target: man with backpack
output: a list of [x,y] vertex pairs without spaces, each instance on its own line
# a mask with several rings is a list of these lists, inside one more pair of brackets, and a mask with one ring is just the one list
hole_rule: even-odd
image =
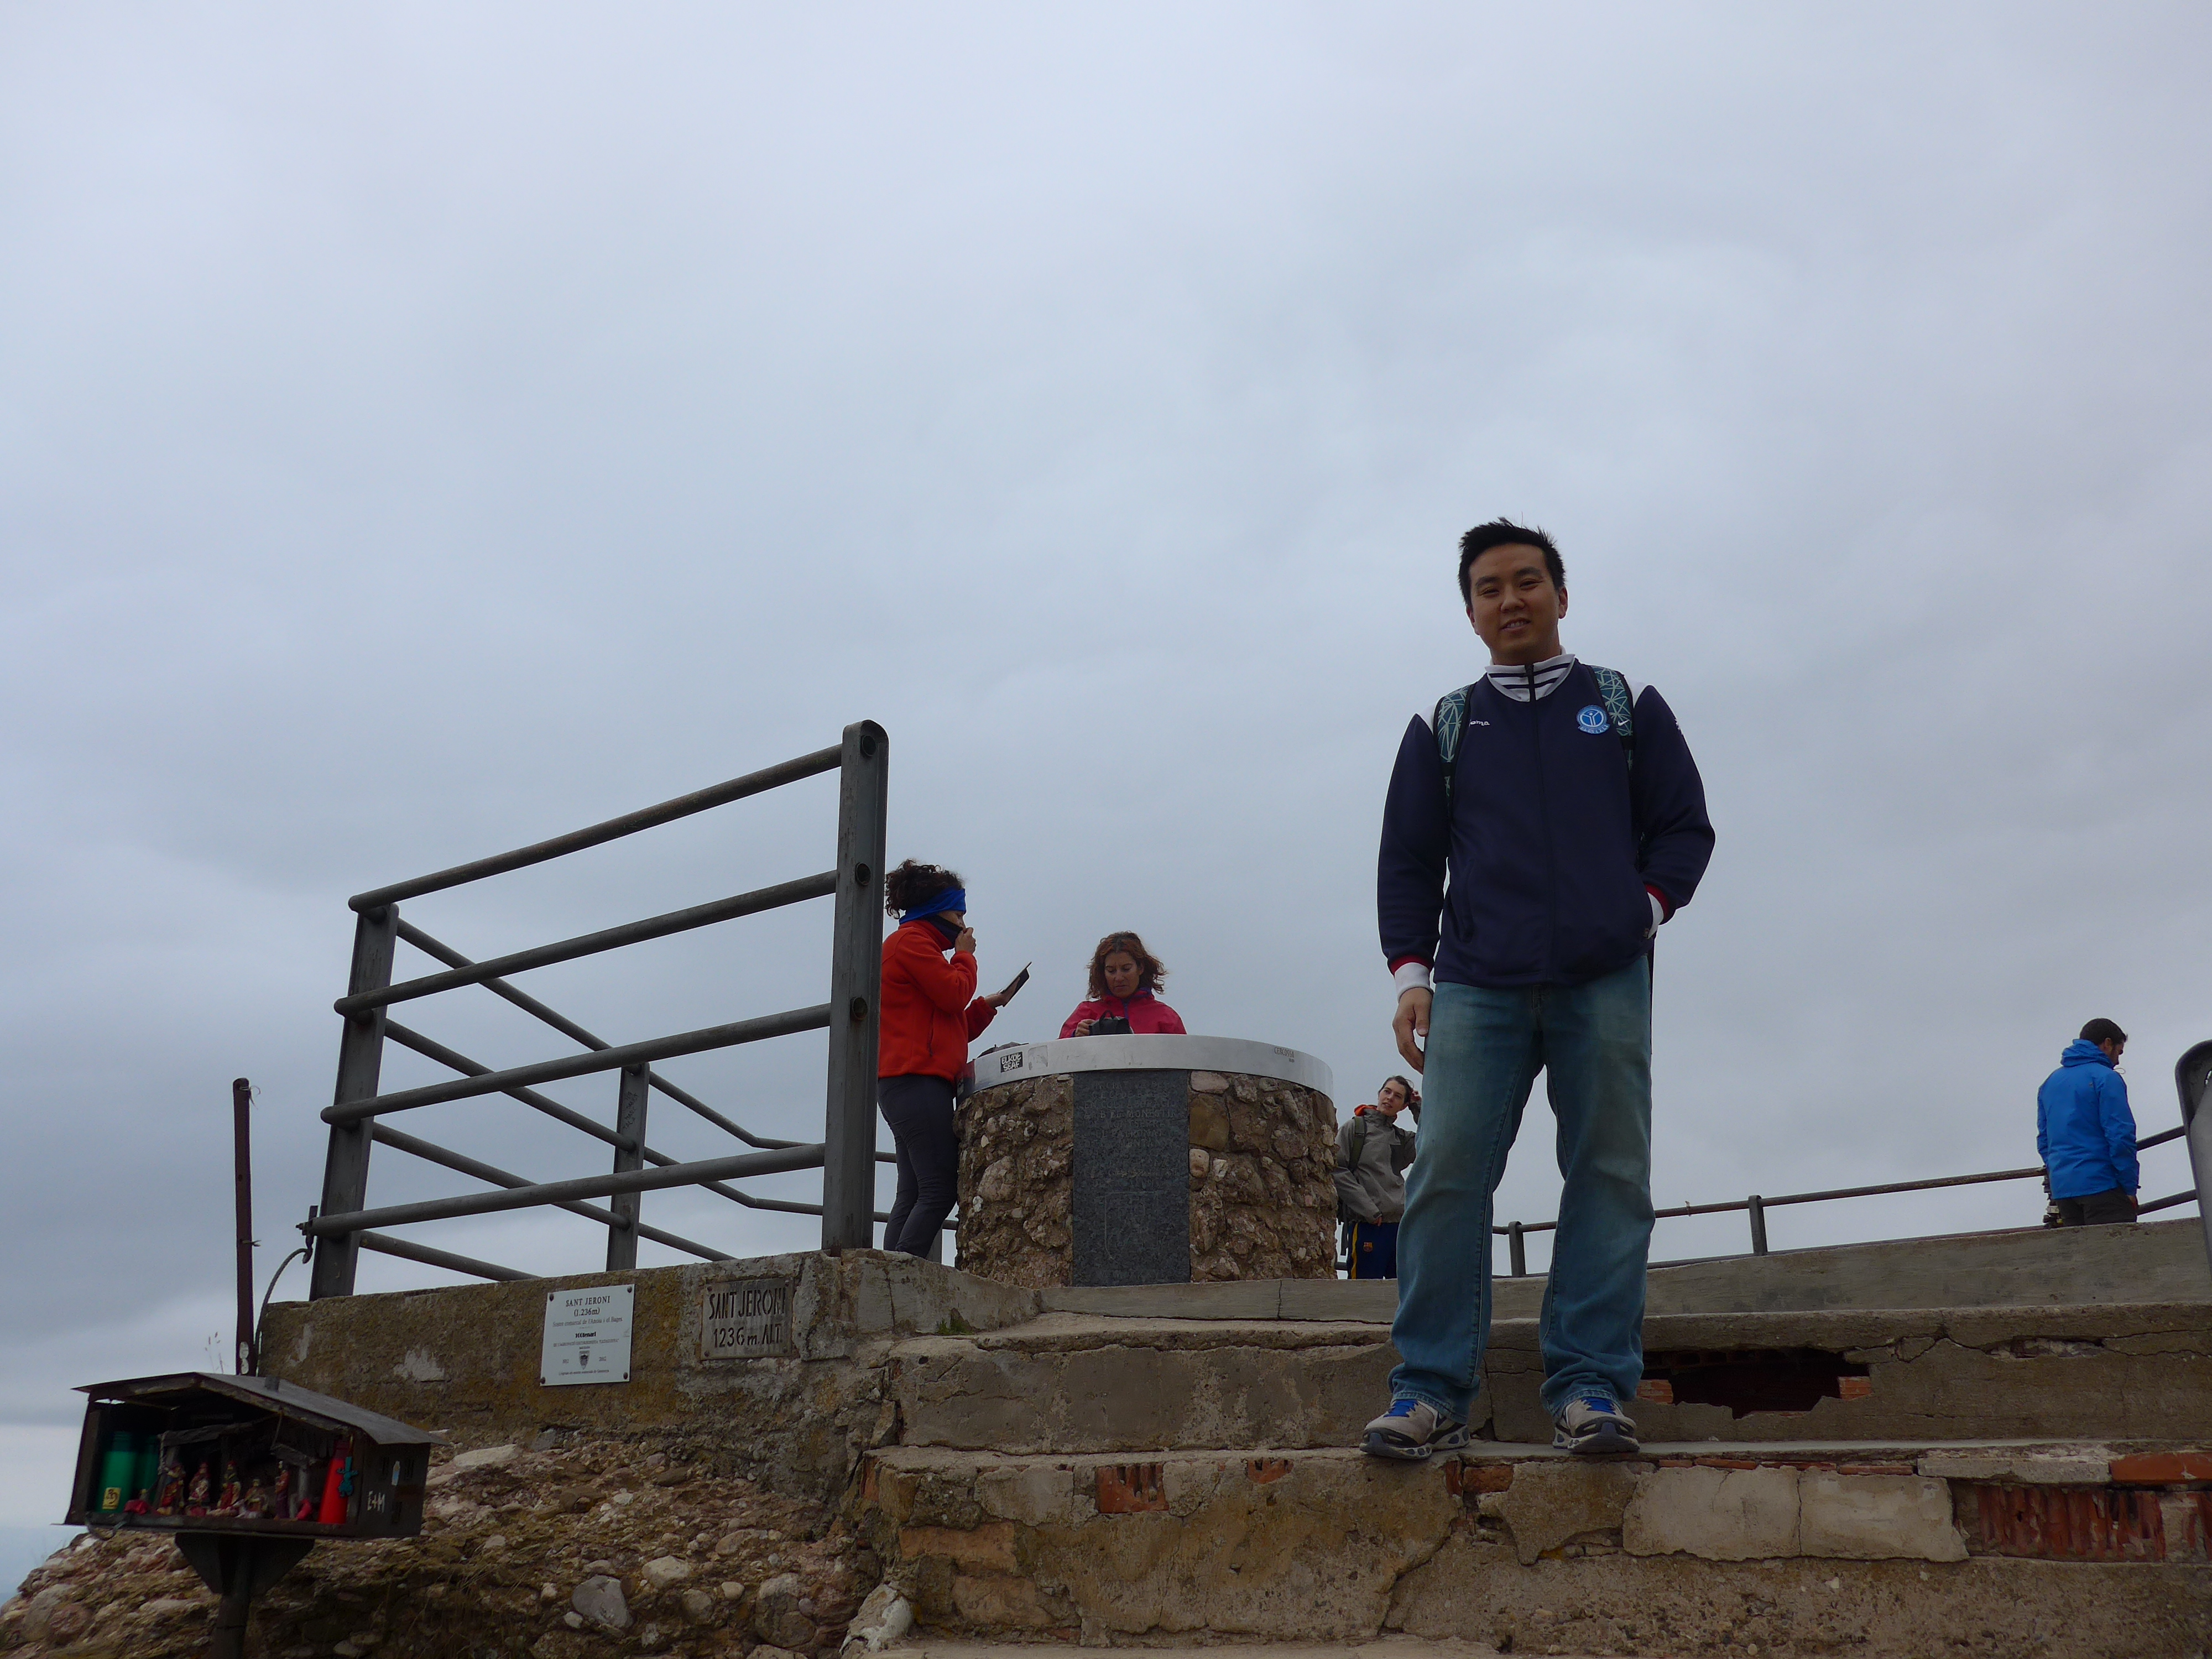
[[1656,691],[1565,653],[1559,633],[1569,603],[1560,554],[1543,532],[1499,520],[1472,529],[1461,541],[1458,582],[1469,621],[1490,653],[1488,672],[1409,723],[1389,787],[1378,866],[1378,930],[1399,994],[1394,1028],[1401,1052],[1424,1079],[1425,1115],[1398,1241],[1401,1284],[1390,1408],[1367,1426],[1364,1449],[1378,1456],[1417,1460],[1464,1443],[1490,1329],[1492,1198],[1538,1070],[1545,1073],[1564,1186],[1541,1322],[1545,1404],[1554,1418],[1556,1446],[1583,1455],[1636,1451],[1635,1427],[1622,1408],[1642,1381],[1642,1324],[1652,1209],[1650,1194],[1651,939],[1693,895],[1715,843],[1698,769],[1670,709]]
[[1418,1143],[1415,1131],[1399,1123],[1400,1115],[1410,1106],[1417,1119],[1420,1103],[1408,1079],[1395,1075],[1380,1086],[1375,1103],[1360,1105],[1339,1131],[1339,1166],[1334,1176],[1350,1277],[1358,1279],[1395,1279],[1397,1235],[1406,1201],[1405,1169],[1414,1160]]

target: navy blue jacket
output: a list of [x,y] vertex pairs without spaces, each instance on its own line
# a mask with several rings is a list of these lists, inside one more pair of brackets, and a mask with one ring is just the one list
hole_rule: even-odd
[[2038,1096],[2038,1150],[2049,1176],[2052,1198],[2076,1199],[2118,1189],[2133,1194],[2139,1188],[2136,1133],[2124,1083],[2101,1048],[2078,1038],[2063,1051],[2061,1066],[2042,1085]]
[[1652,915],[1646,888],[1656,889],[1668,915],[1692,898],[1714,848],[1700,776],[1670,709],[1655,690],[1644,688],[1633,703],[1634,763],[1630,767],[1589,668],[1578,661],[1551,694],[1528,704],[1510,699],[1483,678],[1470,691],[1449,819],[1443,766],[1428,718],[1415,716],[1403,738],[1387,796],[1378,869],[1378,920],[1382,951],[1394,969],[1408,960],[1430,963],[1437,980],[1489,988],[1583,983],[1619,969],[1644,952]]

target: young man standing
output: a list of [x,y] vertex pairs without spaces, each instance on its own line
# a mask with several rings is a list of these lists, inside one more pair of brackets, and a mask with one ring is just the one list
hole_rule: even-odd
[[2125,1032],[2109,1018],[2091,1019],[2062,1054],[2060,1066],[2042,1085],[2038,1096],[2038,1147],[2061,1225],[2125,1224],[2136,1221],[2139,1183],[2136,1127],[2124,1081],[2116,1068],[2128,1039]]
[[1405,1169],[1414,1160],[1418,1145],[1416,1131],[1399,1121],[1414,1098],[1409,1081],[1393,1076],[1379,1088],[1376,1103],[1358,1107],[1352,1118],[1340,1127],[1338,1137],[1339,1166],[1334,1177],[1340,1211],[1345,1218],[1350,1278],[1369,1279],[1396,1279],[1397,1236],[1406,1202]]
[[1671,711],[1656,690],[1578,661],[1559,642],[1568,599],[1560,555],[1545,533],[1500,520],[1473,529],[1462,539],[1458,583],[1470,622],[1491,654],[1486,674],[1408,726],[1389,788],[1378,866],[1381,942],[1399,991],[1394,1028],[1401,1054],[1425,1077],[1425,1119],[1398,1242],[1401,1285],[1390,1409],[1367,1426],[1364,1449],[1376,1455],[1416,1460],[1464,1443],[1490,1331],[1492,1198],[1538,1070],[1545,1072],[1564,1186],[1541,1321],[1545,1403],[1555,1418],[1555,1445],[1582,1455],[1635,1451],[1634,1425],[1620,1407],[1638,1387],[1650,1231],[1650,939],[1693,894],[1714,847],[1699,775]]

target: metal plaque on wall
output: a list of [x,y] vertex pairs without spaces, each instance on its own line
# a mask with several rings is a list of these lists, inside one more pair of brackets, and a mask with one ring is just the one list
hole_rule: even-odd
[[722,1280],[702,1286],[699,1351],[701,1360],[792,1356],[795,1352],[792,1321],[794,1281],[785,1277]]
[[541,1354],[541,1384],[551,1385],[629,1381],[635,1285],[621,1283],[548,1291]]
[[1188,1073],[1179,1071],[1080,1072],[1074,1076],[1073,1171],[1073,1283],[1079,1285],[1182,1283],[1190,1279],[1188,1139]]

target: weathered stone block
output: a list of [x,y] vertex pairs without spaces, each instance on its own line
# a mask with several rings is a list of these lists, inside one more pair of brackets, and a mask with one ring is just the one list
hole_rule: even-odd
[[984,1471],[977,1476],[975,1492],[978,1503],[986,1513],[1002,1519],[1031,1526],[1065,1524],[1070,1520],[1074,1478],[1072,1469],[1044,1465]]
[[1806,1556],[1861,1559],[1910,1559],[1933,1561],[1960,1561],[1966,1558],[1966,1542],[1954,1522],[1949,1488],[1944,1480],[1920,1476],[1846,1475],[1808,1470],[1799,1479],[1799,1551]]
[[1224,1153],[1230,1147],[1230,1127],[1227,1116],[1218,1102],[1196,1091],[1194,1085],[1188,1115],[1188,1133],[1191,1146]]
[[1793,1557],[1799,1554],[1798,1471],[1788,1468],[1722,1469],[1684,1468],[1656,1469],[1643,1477],[1623,1518],[1623,1547],[1633,1555],[1688,1554],[1706,1559],[1734,1561]]
[[1532,1565],[1544,1553],[1584,1533],[1613,1531],[1621,1527],[1624,1513],[1649,1465],[1562,1462],[1528,1463],[1512,1474],[1497,1499],[1495,1511],[1510,1528],[1517,1556],[1523,1565]]

